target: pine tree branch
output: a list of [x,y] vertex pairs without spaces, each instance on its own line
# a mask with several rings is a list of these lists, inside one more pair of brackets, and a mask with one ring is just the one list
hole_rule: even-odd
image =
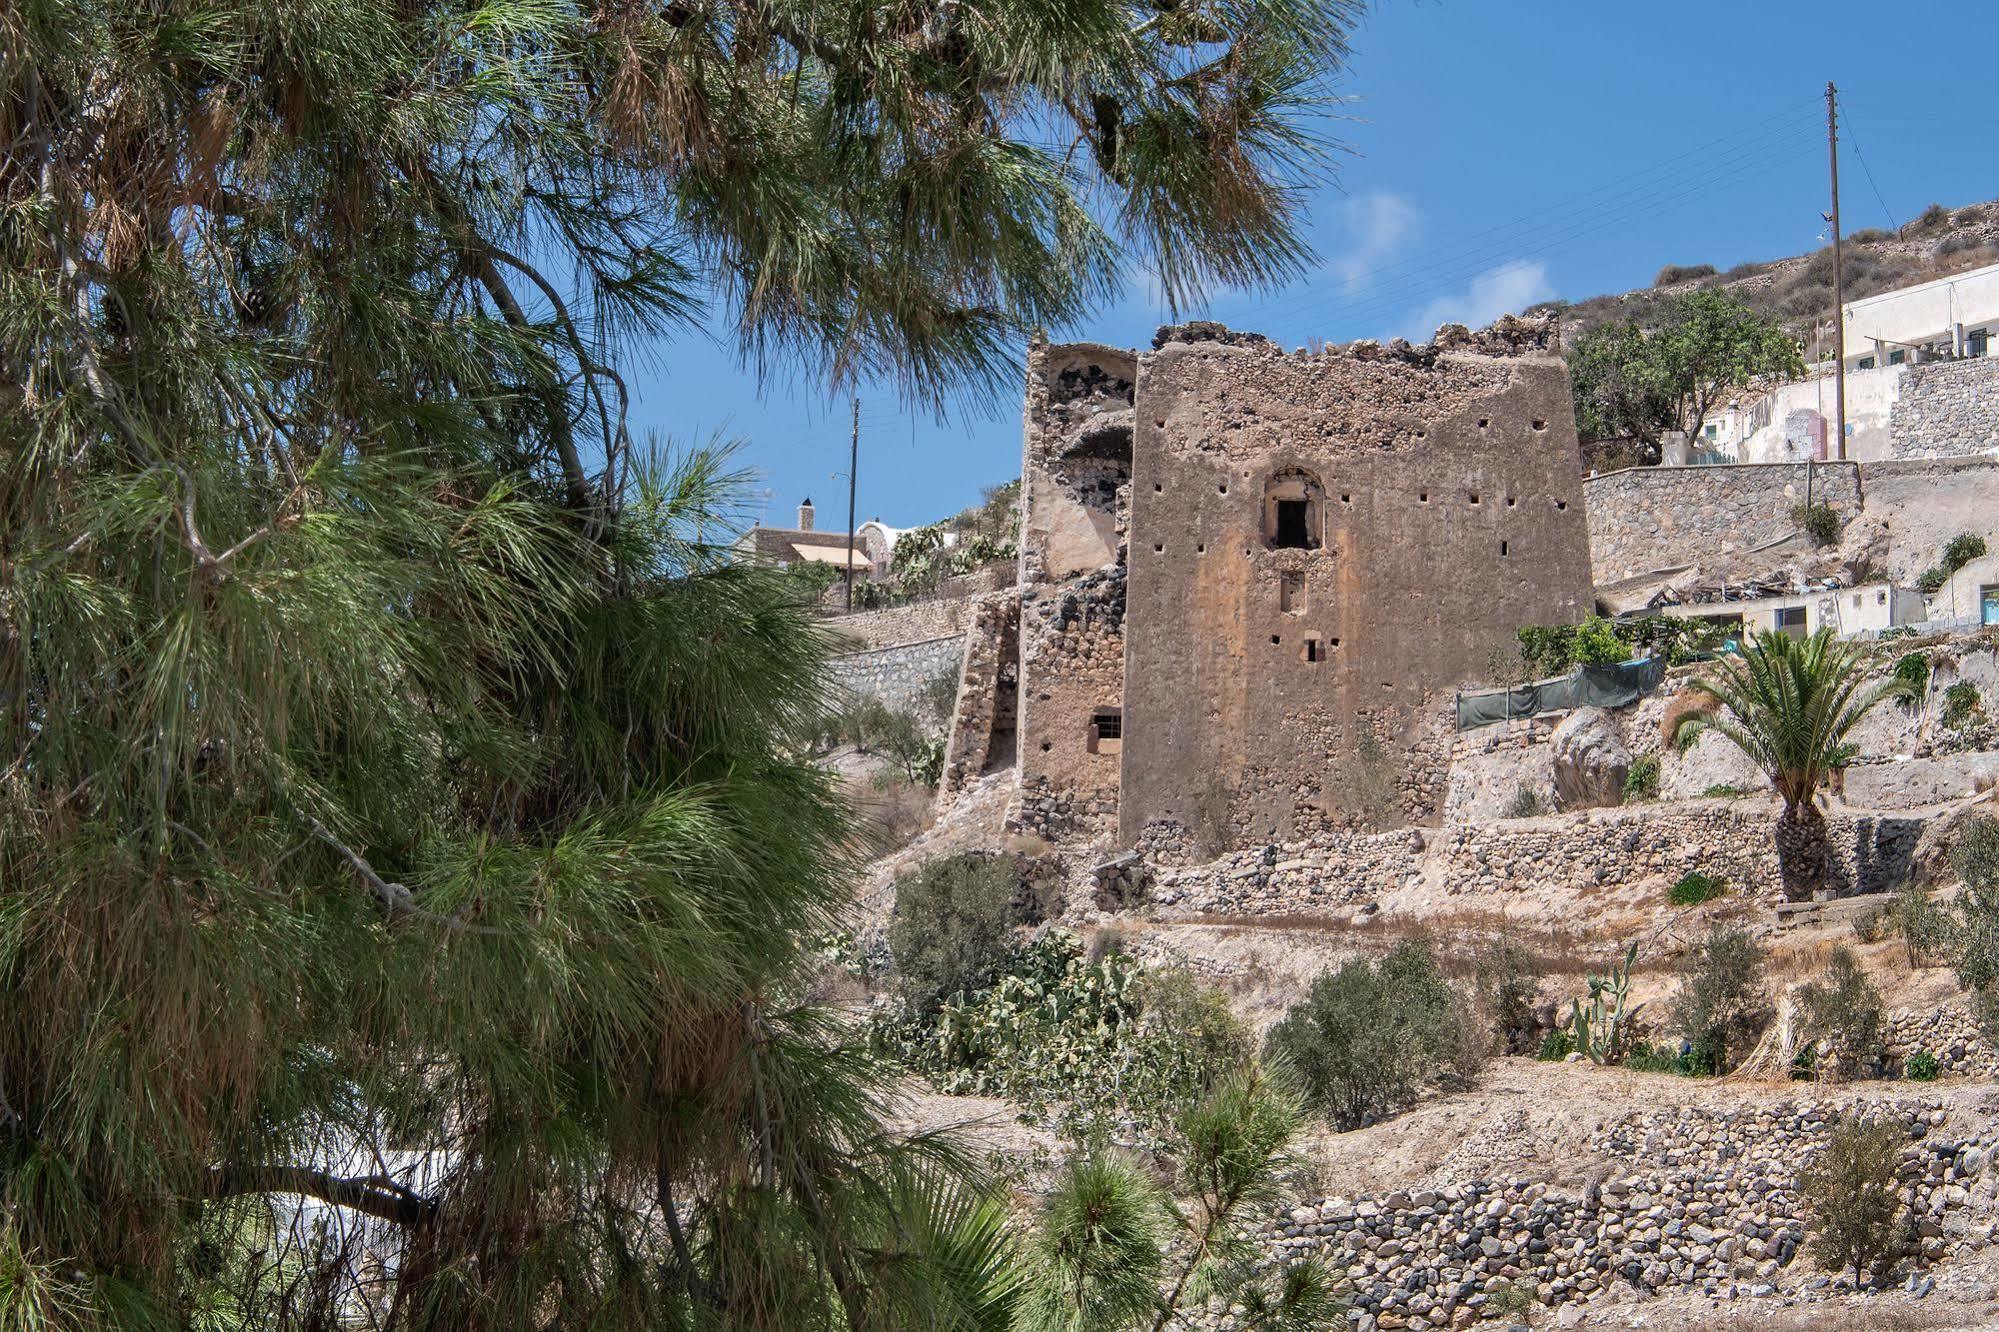
[[357,875],[394,914],[411,916],[440,926],[452,932],[484,936],[504,936],[510,932],[499,927],[476,924],[460,917],[446,916],[417,906],[412,890],[401,883],[384,879],[363,856],[338,838],[317,818],[308,817],[306,821],[313,833],[345,859]]
[[209,1169],[204,1196],[220,1198],[250,1194],[290,1194],[314,1199],[411,1229],[420,1229],[434,1224],[441,1210],[438,1203],[384,1175],[345,1177],[305,1167],[231,1164]]

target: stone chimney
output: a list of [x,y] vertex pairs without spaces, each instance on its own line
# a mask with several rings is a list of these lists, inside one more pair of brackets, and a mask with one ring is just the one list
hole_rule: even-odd
[[800,505],[798,509],[797,529],[803,531],[814,531],[814,508],[811,500],[808,496]]

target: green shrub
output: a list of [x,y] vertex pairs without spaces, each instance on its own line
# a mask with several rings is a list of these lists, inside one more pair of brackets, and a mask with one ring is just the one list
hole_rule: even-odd
[[1932,902],[1927,890],[1912,880],[1900,889],[1894,901],[1883,914],[1882,926],[1903,938],[1907,964],[1911,967],[1937,964],[1954,950],[1957,936],[1955,920],[1947,910]]
[[1903,708],[1912,710],[1919,706],[1926,691],[1931,671],[1927,654],[1919,651],[1905,654],[1897,659],[1893,671],[1894,678],[1908,687],[1908,694],[1901,700]]
[[1960,681],[1949,686],[1944,692],[1940,720],[1944,726],[1952,730],[1967,729],[1982,721],[1984,713],[1981,696],[1977,686],[1967,681]]
[[1882,1001],[1878,990],[1867,977],[1853,952],[1844,946],[1835,947],[1819,975],[1799,988],[1798,1005],[1804,1031],[1814,1040],[1828,1043],[1857,1063],[1866,1063],[1879,1053]]
[[1720,1073],[1728,1068],[1733,1056],[1752,1045],[1767,1012],[1767,999],[1762,982],[1762,955],[1755,941],[1745,930],[1715,926],[1684,959],[1671,1009],[1672,1020],[1695,1057],[1688,1071]]
[[1907,1134],[1885,1120],[1850,1120],[1833,1128],[1821,1150],[1798,1175],[1797,1190],[1812,1216],[1811,1246],[1823,1266],[1833,1270],[1852,1268],[1856,1286],[1901,1255],[1904,1235],[1896,1220],[1903,1202],[1899,1181],[1900,1147]]
[[888,931],[888,944],[901,995],[911,1011],[928,1012],[949,996],[974,991],[989,983],[1013,949],[1013,904],[1019,880],[1011,861],[1002,857],[963,855],[928,862],[897,877],[895,903]]
[[1506,807],[1504,817],[1511,819],[1527,818],[1537,816],[1543,812],[1542,803],[1537,793],[1531,788],[1523,784],[1517,788],[1515,794]]
[[1661,762],[1659,756],[1654,753],[1641,755],[1633,759],[1627,772],[1623,789],[1625,798],[1629,800],[1648,800],[1657,798],[1661,772]]
[[1948,541],[1944,549],[1941,564],[1947,575],[1952,575],[1974,560],[1987,554],[1987,543],[1983,537],[1974,533],[1962,533]]
[[1960,984],[1971,994],[1974,1007],[1989,1032],[1999,1031],[1999,820],[1982,814],[1967,820],[1950,849],[1951,866],[1963,884],[1952,923],[1957,932],[1954,964]]
[[1705,789],[1702,794],[1706,798],[1725,798],[1729,799],[1738,798],[1746,794],[1742,789],[1731,784],[1716,784]]
[[1597,664],[1602,665],[1617,664],[1630,659],[1632,655],[1631,647],[1619,637],[1611,621],[1598,616],[1591,616],[1577,627],[1571,654],[1572,662],[1581,665]]
[[1828,503],[1818,502],[1808,505],[1799,505],[1793,512],[1793,516],[1802,531],[1819,547],[1831,546],[1839,540],[1842,523],[1837,511]]
[[1160,1130],[1223,1077],[1244,1067],[1252,1048],[1249,1032],[1220,997],[1187,980],[1152,975],[1137,959],[1115,950],[1095,957],[1072,932],[1056,929],[1014,952],[989,986],[947,998],[934,1012],[883,1016],[870,1030],[874,1044],[949,1094],[994,1095],[1014,1101],[1035,1118],[1054,1117],[1066,1131],[1082,1136],[1103,1132],[1128,1118]]
[[1689,906],[1698,905],[1722,896],[1726,891],[1726,880],[1698,871],[1688,871],[1668,891],[1669,903],[1676,906]]
[[1360,958],[1319,976],[1307,996],[1272,1029],[1265,1044],[1266,1056],[1284,1062],[1299,1075],[1309,1104],[1342,1130],[1357,1128],[1412,1103],[1424,1085],[1440,1082],[1468,1082],[1475,1071],[1484,1040],[1468,1007],[1441,974],[1427,946],[1404,941],[1377,964]]
[[1917,589],[1926,595],[1933,595],[1941,591],[1950,576],[1937,566],[1930,566],[1919,575],[1916,581]]
[[1653,287],[1663,287],[1718,275],[1719,270],[1712,264],[1682,265],[1670,264],[1663,267],[1655,277]]
[[1489,1022],[1502,1050],[1508,1053],[1521,1053],[1530,1039],[1534,1021],[1533,1008],[1539,985],[1539,973],[1533,951],[1503,935],[1488,942],[1478,955],[1474,976],[1477,1004]]
[[1934,1054],[1924,1049],[1917,1049],[1911,1053],[1905,1063],[1904,1074],[1907,1080],[1918,1082],[1929,1082],[1937,1080],[1941,1071],[1939,1062]]
[[1566,1028],[1557,1028],[1548,1032],[1540,1046],[1536,1056],[1538,1060],[1546,1062],[1558,1062],[1566,1059],[1569,1054],[1575,1052],[1576,1046],[1572,1033]]

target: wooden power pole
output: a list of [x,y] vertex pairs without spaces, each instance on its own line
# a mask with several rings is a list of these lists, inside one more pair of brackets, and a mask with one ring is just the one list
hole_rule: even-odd
[[857,395],[853,401],[851,442],[850,446],[848,534],[845,579],[846,583],[846,610],[851,613],[853,609],[853,588],[854,576],[853,563],[855,551],[855,512],[858,457],[859,401]]
[[1838,172],[1836,86],[1829,80],[1826,93],[1831,202],[1830,223],[1833,237],[1835,306],[1834,310],[1837,454],[1840,460],[1846,460],[1847,422],[1846,418],[1843,265]]

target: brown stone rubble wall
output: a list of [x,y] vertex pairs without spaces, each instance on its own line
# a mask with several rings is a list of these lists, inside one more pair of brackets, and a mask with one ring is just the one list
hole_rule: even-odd
[[[1720,876],[1739,889],[1774,895],[1779,879],[1774,847],[1775,810],[1765,802],[1715,800],[1597,810],[1436,830],[1412,829],[1380,834],[1333,834],[1232,853],[1205,864],[1161,867],[1152,893],[1156,904],[1190,912],[1288,915],[1367,905],[1395,890],[1425,882],[1485,904],[1501,904],[1508,892],[1551,887],[1571,891],[1675,880],[1690,870]],[[1886,891],[1911,875],[1922,821],[1879,815],[1838,815],[1827,819],[1846,893]]]
[[1052,347],[1038,343],[1029,350],[1024,440],[1020,604],[1019,798],[1008,827],[1054,840],[1107,843],[1115,837],[1119,796],[1118,743],[1093,744],[1090,728],[1098,710],[1120,710],[1124,703],[1125,539],[1136,357],[1128,351],[1085,344]]
[[1018,712],[1012,685],[1017,678],[1019,597],[1017,588],[984,596],[973,604],[967,617],[966,645],[938,798],[939,813],[949,808],[959,794],[985,771],[1001,744],[1010,744],[1015,717],[1003,714],[1003,708]]

